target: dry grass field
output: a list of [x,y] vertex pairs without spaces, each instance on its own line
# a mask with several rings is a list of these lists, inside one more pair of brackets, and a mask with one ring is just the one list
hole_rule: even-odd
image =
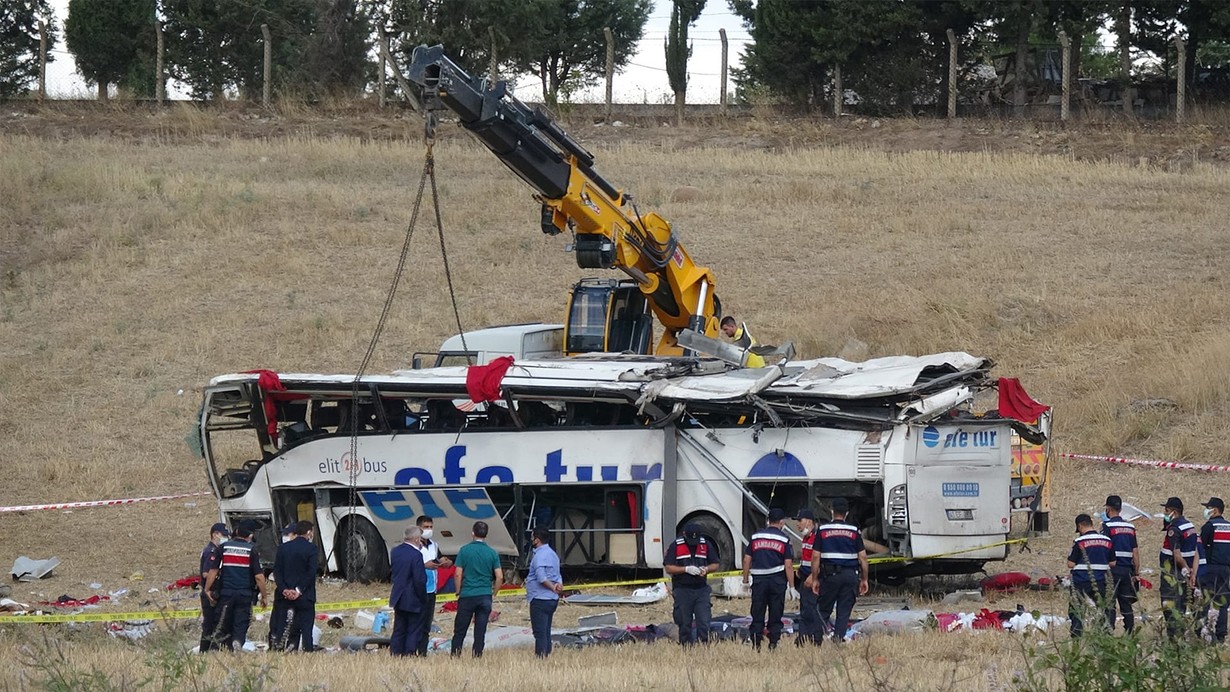
[[[791,138],[753,123],[717,134],[641,127],[594,138],[599,171],[671,220],[695,259],[715,269],[723,304],[770,341],[793,339],[803,356],[834,355],[862,342],[867,356],[958,350],[989,356],[1056,411],[1056,450],[1223,463],[1230,457],[1230,305],[1228,301],[1230,170],[1198,161],[1168,168],[1013,152],[886,151],[843,144],[832,132]],[[421,170],[424,147],[414,140],[298,134],[250,139],[212,133],[208,117],[179,113],[143,136],[31,136],[12,125],[0,130],[0,456],[5,468],[0,505],[137,496],[204,490],[204,469],[184,444],[199,403],[197,388],[217,374],[264,367],[288,371],[352,372],[359,363],[387,290]],[[412,664],[362,658],[273,659],[270,677],[278,688],[395,689],[640,689],[664,685],[744,690],[782,684],[834,689],[874,688],[869,671],[890,671],[897,687],[998,689],[1021,664],[1019,637],[987,635],[877,639],[867,649],[848,647],[834,663],[785,650],[772,655],[773,676],[748,668],[744,650],[730,645],[699,653],[684,680],[673,647],[567,652],[538,664],[525,651],[493,652],[479,665],[441,660]],[[561,318],[568,286],[582,275],[557,239],[538,232],[538,209],[521,182],[467,138],[450,135],[435,146],[448,251],[465,327]],[[13,589],[20,601],[90,594],[89,583],[133,590],[123,608],[164,602],[165,594],[143,593],[191,572],[216,506],[205,498],[120,508],[0,515],[0,566],[20,555],[63,559],[54,579]],[[1097,507],[1110,491],[1146,507],[1178,493],[1198,512],[1200,496],[1230,493],[1229,477],[1056,462],[1053,532],[1006,566],[1052,574],[1062,571],[1072,514]],[[422,224],[373,370],[404,368],[415,350],[431,350],[454,331],[440,256],[429,225]],[[62,640],[69,661],[139,678],[143,651],[89,633],[0,626],[0,656],[11,662],[39,630]],[[30,669],[6,664],[0,686],[31,686]],[[323,600],[380,594],[380,587],[329,587]],[[665,606],[623,614],[621,621],[668,621]],[[702,191],[698,200],[672,202],[672,191],[685,183]],[[1060,613],[1062,597],[1040,593],[1032,605]],[[1142,555],[1152,565],[1160,531],[1143,536]],[[524,606],[508,605],[513,624],[525,623]],[[1201,147],[1221,151],[1225,143],[1206,133]]]

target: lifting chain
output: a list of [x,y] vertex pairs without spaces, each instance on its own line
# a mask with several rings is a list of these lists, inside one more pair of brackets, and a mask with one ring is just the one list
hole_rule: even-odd
[[[434,163],[434,145],[437,117],[431,111],[426,116],[424,129],[425,157],[421,176],[411,215],[397,263],[385,300],[365,354],[353,379],[350,418],[350,441],[348,477],[349,481],[348,505],[351,516],[347,522],[345,579],[354,582],[359,578],[357,559],[360,519],[352,515],[359,506],[358,480],[362,465],[358,457],[358,435],[366,420],[360,420],[359,396],[362,390],[361,381],[369,366],[387,322],[397,290],[404,272],[427,184],[430,180],[434,216],[449,296],[457,328],[462,340],[462,348],[467,354],[467,361],[471,363],[460,318],[445,242]],[[376,546],[364,545],[365,552],[384,548],[382,543]],[[367,553],[365,560],[371,557]]]

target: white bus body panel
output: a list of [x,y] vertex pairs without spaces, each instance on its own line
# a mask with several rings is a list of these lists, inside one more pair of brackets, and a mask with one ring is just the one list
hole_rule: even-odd
[[970,551],[969,549],[1003,542],[1010,529],[1010,471],[1011,467],[1010,426],[1006,423],[1000,426],[929,425],[910,429],[914,457],[906,463],[909,522],[912,557],[950,556],[957,559],[1003,559],[1007,553],[1007,545]]

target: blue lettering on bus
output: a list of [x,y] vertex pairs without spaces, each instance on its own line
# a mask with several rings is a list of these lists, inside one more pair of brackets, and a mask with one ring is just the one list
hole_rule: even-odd
[[[479,468],[471,481],[467,479],[469,469],[461,464],[467,452],[466,445],[455,445],[446,449],[443,472],[443,483],[448,485],[506,483],[518,482],[515,472],[511,467],[503,465],[492,465]],[[419,485],[433,485],[437,483],[431,471],[417,466],[408,466],[397,470],[394,476],[394,485],[400,486]],[[544,469],[545,481],[549,483],[570,481],[567,477],[570,467],[564,463],[562,450],[554,450],[546,454]],[[632,464],[629,468],[629,480],[643,482],[661,480],[663,475],[662,463]],[[604,482],[615,482],[620,480],[620,465],[602,465],[597,467],[597,477]],[[573,468],[575,480],[581,482],[593,482],[595,478],[595,467],[590,465],[578,465]]]
[[411,521],[415,516],[413,509],[406,500],[404,494],[399,491],[371,491],[362,493],[364,499],[373,515],[377,518],[386,521],[392,522]]
[[479,470],[476,476],[476,481],[479,484],[496,483],[511,483],[513,480],[513,473],[511,469],[505,466],[487,466]]
[[545,477],[547,482],[559,482],[568,471],[568,467],[562,463],[562,450],[555,450],[548,453],[546,459],[546,464],[544,468]]
[[454,445],[447,450],[445,454],[444,473],[444,482],[447,484],[460,484],[465,476],[465,468],[461,466],[461,459],[466,455],[466,447],[463,445]]
[[428,516],[436,517],[445,514],[436,503],[433,495],[430,491],[424,490],[418,490],[413,493],[422,506],[422,514]]
[[[379,520],[397,523],[413,521],[419,514],[435,517],[454,515],[476,520],[487,520],[498,516],[496,508],[490,501],[485,491],[479,488],[436,491],[420,490],[407,492],[399,491],[365,491],[360,494],[374,517]],[[446,504],[451,508],[451,512],[444,510],[438,502],[436,493],[442,493]],[[415,503],[409,498],[412,494],[419,507],[419,512],[415,508]]]
[[[497,515],[494,507],[488,500],[486,492],[479,488],[462,490],[445,490],[444,494],[450,504],[460,516],[477,520],[485,519]],[[478,502],[472,506],[471,502]]]
[[998,430],[981,430],[972,432],[966,431],[959,431],[946,434],[944,438],[943,448],[998,448]]
[[631,479],[635,481],[642,481],[661,480],[662,476],[662,463],[656,463],[651,465],[646,465],[634,464],[631,468]]
[[422,485],[434,485],[434,480],[431,474],[428,470],[417,467],[405,467],[396,472],[394,480],[394,484],[400,486],[408,485],[415,483]]

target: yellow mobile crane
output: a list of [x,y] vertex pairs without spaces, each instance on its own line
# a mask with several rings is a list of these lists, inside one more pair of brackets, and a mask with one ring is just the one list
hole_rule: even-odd
[[[713,339],[718,335],[721,311],[712,270],[694,263],[665,219],[653,212],[641,214],[629,194],[618,189],[594,170],[594,157],[564,131],[542,107],[531,109],[508,91],[506,82],[471,76],[444,54],[443,46],[416,47],[406,77],[423,88],[422,104],[426,112],[446,109],[454,113],[462,125],[535,191],[534,198],[542,204],[541,228],[546,235],[573,232],[572,250],[581,268],[619,269],[630,279],[584,279],[572,288],[565,326],[564,350],[569,355],[588,352],[622,352],[649,354],[653,329],[651,313],[665,329],[652,352],[658,355],[681,355],[685,348],[679,343],[680,331],[690,330]],[[745,354],[744,365],[762,365],[764,360],[754,354]]]

